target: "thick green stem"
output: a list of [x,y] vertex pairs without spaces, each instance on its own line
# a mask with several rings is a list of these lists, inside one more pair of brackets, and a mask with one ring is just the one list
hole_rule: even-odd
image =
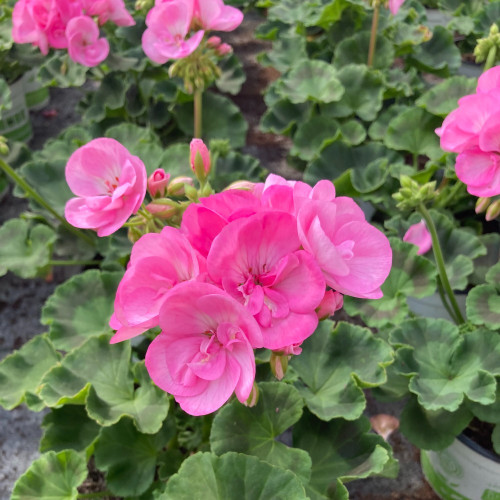
[[490,49],[487,57],[483,71],[484,72],[488,70],[494,66],[496,61],[497,51],[497,46],[493,45]]
[[87,266],[96,265],[100,264],[100,261],[94,260],[50,260],[48,265],[55,266]]
[[437,233],[436,228],[429,212],[423,203],[419,204],[418,209],[425,221],[431,236],[433,252],[435,257],[439,275],[443,288],[447,295],[454,313],[455,321],[458,325],[465,323],[465,322],[455,297],[448,278],[446,270],[443,256]]
[[194,138],[202,139],[202,98],[203,94],[202,90],[194,90]]
[[446,298],[443,286],[440,279],[438,278],[437,282],[438,288],[438,292],[440,296],[442,303],[444,306],[449,315],[456,324],[457,320],[455,316],[453,311],[447,301]]
[[66,229],[85,241],[93,247],[94,243],[93,239],[67,222],[60,214],[56,212],[48,202],[40,195],[13,169],[6,163],[0,159],[0,168],[18,185],[25,191],[28,196],[51,213],[55,218],[59,220]]
[[376,40],[377,36],[377,32],[379,17],[379,3],[377,0],[374,4],[374,9],[372,23],[370,40],[368,57],[367,66],[370,67],[372,66],[375,52]]

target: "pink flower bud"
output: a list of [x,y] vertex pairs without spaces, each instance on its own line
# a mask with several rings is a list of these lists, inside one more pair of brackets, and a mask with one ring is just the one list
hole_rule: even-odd
[[425,220],[421,220],[420,222],[411,226],[405,234],[403,238],[403,241],[411,243],[418,247],[417,255],[422,255],[429,251],[432,246],[432,241],[431,236],[425,224]]
[[499,217],[500,215],[500,200],[497,200],[490,204],[486,212],[486,216],[485,217],[486,221],[491,221]]
[[210,153],[208,149],[202,140],[196,138],[191,141],[190,146],[190,159],[191,167],[196,176],[200,180],[204,180],[208,175],[210,171],[211,164],[210,157]]
[[221,42],[222,42],[220,37],[216,36],[213,36],[209,37],[206,43],[207,43],[207,47],[208,46],[215,49],[220,46]]
[[181,196],[185,194],[185,185],[194,186],[194,182],[192,178],[185,176],[180,176],[171,180],[168,186],[167,193],[170,196]]
[[149,194],[153,197],[160,197],[164,196],[170,179],[170,174],[165,172],[163,169],[159,168],[154,171],[149,177],[147,182]]
[[158,204],[153,202],[146,205],[146,210],[158,218],[163,219],[167,219],[171,217],[177,213],[177,211],[174,207],[167,205],[162,204]]
[[482,213],[482,212],[486,211],[491,202],[491,199],[487,197],[479,197],[477,200],[475,208],[475,213],[478,214]]
[[257,404],[259,396],[259,390],[257,384],[254,382],[251,392],[248,398],[243,404],[248,407],[253,407]]
[[327,290],[319,306],[316,310],[316,313],[319,319],[322,320],[327,318],[331,316],[338,310],[342,308],[343,304],[343,296],[341,293],[331,290]]
[[274,351],[271,353],[270,364],[271,370],[273,374],[277,380],[282,380],[287,370],[289,358],[289,356]]
[[219,56],[223,56],[229,54],[233,52],[233,48],[229,44],[225,43],[223,43],[216,49],[217,53]]
[[370,422],[373,430],[380,435],[381,435],[386,442],[391,433],[399,428],[399,421],[396,417],[386,414],[378,414],[370,417]]
[[224,189],[224,191],[236,189],[240,190],[244,190],[252,192],[255,188],[255,183],[249,181],[243,180],[239,180],[241,181],[236,181],[232,183]]

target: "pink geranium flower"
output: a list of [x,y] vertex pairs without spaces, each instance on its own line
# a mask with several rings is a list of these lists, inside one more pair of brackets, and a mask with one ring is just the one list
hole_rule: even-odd
[[165,195],[170,178],[170,174],[165,172],[163,168],[157,168],[148,178],[147,185],[149,194],[153,197],[161,197]]
[[69,200],[66,205],[65,212],[66,219],[75,227],[93,229],[97,231],[98,236],[108,236],[122,227],[132,213],[137,212],[145,196],[147,176],[145,166],[138,157],[131,155],[129,151],[116,140],[107,138],[99,138],[92,141],[76,150],[70,157],[66,166],[66,179],[70,188],[77,197]]
[[109,53],[109,44],[106,38],[99,38],[99,28],[91,18],[87,16],[79,16],[70,20],[66,29],[66,35],[68,42],[68,52],[71,58],[76,62],[88,67],[92,67],[96,66],[105,60]]
[[109,21],[110,21],[119,26],[131,26],[136,24],[133,18],[129,13],[126,8],[123,0],[84,0],[84,5],[87,16],[97,16],[100,25],[104,24]]
[[339,197],[333,201],[311,200],[304,204],[298,214],[299,236],[304,249],[313,255],[322,271],[327,285],[344,294],[361,298],[382,298],[380,287],[389,274],[392,261],[392,253],[388,239],[383,233],[365,221],[364,214],[351,198]]
[[422,255],[429,251],[432,246],[432,239],[430,233],[427,228],[424,220],[421,220],[420,222],[411,226],[405,234],[403,238],[403,241],[411,243],[418,247],[417,255]]
[[193,14],[193,5],[189,2],[185,2],[181,0],[172,0],[154,6],[149,12],[146,19],[147,28],[144,33],[142,39],[143,50],[150,59],[156,63],[163,64],[170,59],[180,59],[188,56],[199,46],[205,31],[199,30],[186,40],[186,37],[189,31]]
[[255,363],[252,345],[261,345],[261,335],[258,325],[249,313],[235,300],[215,286],[207,283],[187,282],[178,285],[167,297],[160,311],[160,325],[163,332],[156,337],[148,348],[145,359],[147,369],[154,383],[162,389],[172,395],[184,411],[195,416],[212,413],[222,406],[234,392],[241,403],[250,397],[255,376]]
[[490,197],[500,194],[500,154],[496,152],[484,151],[477,147],[469,149],[458,155],[455,166],[457,177],[467,185],[467,191],[474,196],[483,197]]
[[392,15],[396,15],[405,0],[389,0],[388,4],[389,8],[390,11]]
[[195,18],[204,30],[228,31],[232,31],[240,25],[243,19],[243,13],[237,9],[231,6],[226,6],[222,0],[195,0],[194,15]]
[[207,270],[212,279],[246,307],[249,312],[254,315],[262,329],[264,340],[263,346],[270,349],[279,349],[290,344],[300,343],[312,334],[317,326],[318,320],[315,310],[324,296],[325,282],[320,270],[312,256],[301,250],[297,232],[297,226],[295,218],[289,214],[281,212],[265,212],[236,220],[227,225],[213,241],[207,260]]
[[110,343],[115,343],[132,338],[157,325],[159,321],[158,315],[161,307],[170,289],[179,283],[197,278],[205,268],[204,260],[194,250],[186,238],[176,228],[166,227],[159,233],[150,233],[143,236],[133,246],[131,256],[127,270],[117,290],[114,307],[114,314],[111,319],[110,326],[117,331]]

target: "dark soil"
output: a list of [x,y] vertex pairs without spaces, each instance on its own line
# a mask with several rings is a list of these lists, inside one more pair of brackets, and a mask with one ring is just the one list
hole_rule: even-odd
[[463,434],[471,439],[478,444],[487,451],[496,456],[500,462],[500,455],[496,454],[493,448],[492,439],[492,435],[494,427],[494,424],[483,422],[476,418],[474,418],[467,428],[463,432]]

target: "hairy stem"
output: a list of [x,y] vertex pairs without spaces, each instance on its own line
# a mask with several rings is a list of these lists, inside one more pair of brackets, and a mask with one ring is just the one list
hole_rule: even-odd
[[369,49],[367,65],[368,67],[372,67],[375,51],[377,32],[379,17],[379,2],[375,0],[374,5],[374,9],[372,21]]
[[203,94],[202,90],[198,89],[194,91],[194,138],[202,139],[202,98]]

